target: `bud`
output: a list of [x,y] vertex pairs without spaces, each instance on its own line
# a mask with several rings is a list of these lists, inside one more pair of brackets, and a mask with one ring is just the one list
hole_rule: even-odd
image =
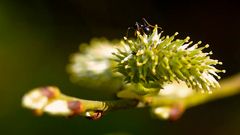
[[153,108],[152,111],[155,116],[160,119],[174,121],[178,120],[182,115],[184,111],[184,108],[182,104],[180,103],[176,103],[178,104],[175,104],[171,106],[166,106]]

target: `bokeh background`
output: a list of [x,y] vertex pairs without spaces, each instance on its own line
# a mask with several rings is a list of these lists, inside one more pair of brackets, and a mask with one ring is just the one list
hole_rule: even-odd
[[142,0],[134,1],[122,0],[24,0],[1,0],[0,3],[0,134],[5,135],[11,135],[22,134],[26,135],[61,134],[89,134],[110,135],[114,133],[120,135],[141,135],[174,134],[183,135],[190,134],[201,135],[205,134],[218,135],[240,135],[240,96],[238,95],[199,106],[188,110],[181,119],[175,122],[161,121],[151,118],[148,109],[142,109],[124,110],[111,113],[99,121],[91,121],[84,118],[75,117],[71,118],[53,117],[46,115],[39,117],[34,116],[29,110],[26,110],[21,107],[21,97],[29,90],[35,87],[49,85],[55,85],[60,87],[67,94],[90,99],[95,99],[100,98],[106,94],[100,90],[94,92],[83,89],[77,85],[70,82],[68,74],[66,72],[66,66],[69,62],[69,55],[77,51],[79,44],[84,42],[88,42],[94,37],[105,37],[109,39],[121,39],[125,34],[127,28],[144,17],[152,24],[158,24],[162,27],[166,34],[172,34],[177,31],[179,32],[181,37],[191,36],[191,39],[195,41],[201,40],[205,43],[210,43],[210,48],[214,53],[213,57],[223,61],[224,65],[220,67],[226,69],[227,73],[223,75],[224,78],[230,76],[239,72],[240,66],[240,9],[238,3],[230,0],[220,1],[191,1],[184,0],[180,1]]

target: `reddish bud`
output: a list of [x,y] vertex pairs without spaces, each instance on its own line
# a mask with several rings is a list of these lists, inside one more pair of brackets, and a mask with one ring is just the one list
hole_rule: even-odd
[[67,105],[68,103],[68,107],[73,113],[74,114],[78,114],[82,112],[83,108],[83,107],[80,101],[68,101]]
[[41,89],[42,95],[43,95],[49,98],[50,99],[55,98],[58,94],[58,89],[55,87],[47,86],[49,87],[42,87]]
[[174,121],[178,120],[182,115],[184,111],[184,107],[183,104],[179,103],[179,104],[172,105],[174,106],[171,108],[169,120]]

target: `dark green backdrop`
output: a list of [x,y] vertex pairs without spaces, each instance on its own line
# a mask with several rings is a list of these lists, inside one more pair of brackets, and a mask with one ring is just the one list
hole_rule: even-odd
[[127,27],[131,26],[137,21],[144,17],[152,24],[159,24],[164,30],[166,34],[172,34],[177,31],[180,33],[180,37],[191,36],[192,40],[196,41],[201,40],[205,43],[210,43],[210,48],[214,53],[213,57],[223,61],[224,65],[222,68],[226,69],[227,73],[222,76],[226,77],[239,72],[240,66],[240,12],[239,5],[235,2],[229,0],[212,2],[194,1],[178,1],[144,0],[133,1],[125,0],[118,1],[112,0],[46,0],[1,0],[0,3],[0,134],[5,135],[14,135],[18,134],[31,135],[63,134],[67,135],[76,134],[98,134],[102,135],[114,133],[129,135],[167,134],[222,135],[240,135],[240,95],[196,107],[188,110],[178,122],[169,122],[152,119],[147,109],[118,111],[110,114],[98,121],[90,121],[86,119],[75,117],[70,119],[50,116],[36,117],[28,110],[21,108],[21,96],[30,89],[38,86],[49,85],[56,85],[63,89],[64,93],[90,99],[94,99],[101,98],[104,93],[85,90],[70,82],[65,66],[68,62],[70,54],[76,52],[80,43],[85,42],[89,42],[92,37],[105,37],[109,39],[121,38],[125,35]]

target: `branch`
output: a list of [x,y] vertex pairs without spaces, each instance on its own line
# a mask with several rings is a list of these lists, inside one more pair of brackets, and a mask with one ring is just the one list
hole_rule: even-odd
[[190,96],[183,98],[177,98],[157,96],[146,96],[144,97],[144,101],[152,105],[153,106],[159,106],[172,105],[179,102],[185,104],[183,105],[187,108],[192,107],[208,102],[219,99],[224,98],[235,95],[239,93],[240,93],[240,74],[238,74],[236,75],[231,77],[220,82],[221,86],[221,88],[215,89],[214,88],[213,93],[209,94],[207,93],[203,93],[197,92],[193,94]]
[[153,108],[152,110],[155,115],[159,118],[164,119],[176,120],[176,119],[180,118],[184,111],[189,108],[192,107],[209,102],[223,98],[236,95],[240,93],[240,74],[238,74],[231,77],[220,82],[221,88],[215,89],[214,88],[213,93],[209,94],[210,93],[202,93],[196,92],[193,94],[189,96],[182,98],[173,97],[167,96],[164,97],[159,95],[160,96],[145,96],[143,99],[144,102],[151,105]]
[[36,88],[31,91],[24,96],[22,102],[23,106],[30,109],[35,110],[33,111],[37,113],[36,114],[40,115],[44,112],[45,112],[51,115],[60,116],[69,116],[78,115],[86,117],[95,120],[95,119],[99,119],[104,113],[115,110],[133,108],[134,106],[135,108],[138,103],[138,101],[133,99],[122,99],[110,101],[97,101],[81,99],[69,96],[62,94],[58,88],[53,86],[47,86],[49,87],[44,87]]
[[[139,96],[128,90],[122,90],[128,92],[124,98],[123,94],[121,92],[117,95],[122,98],[121,99],[110,101],[96,101],[81,99],[64,95],[60,91],[57,87],[50,86],[38,88],[34,89],[28,93],[23,97],[22,103],[24,107],[34,110],[37,114],[41,114],[45,112],[51,115],[58,116],[69,116],[78,115],[83,116],[89,118],[93,120],[101,118],[106,112],[122,109],[127,109],[139,107],[152,107],[154,113],[162,118],[175,120],[180,117],[183,112],[188,108],[192,107],[211,101],[227,97],[238,94],[240,91],[240,73],[228,79],[226,79],[220,82],[221,88],[213,90],[212,94],[196,92],[184,98],[168,96],[158,95],[151,95]],[[141,102],[142,106],[139,106]]]

